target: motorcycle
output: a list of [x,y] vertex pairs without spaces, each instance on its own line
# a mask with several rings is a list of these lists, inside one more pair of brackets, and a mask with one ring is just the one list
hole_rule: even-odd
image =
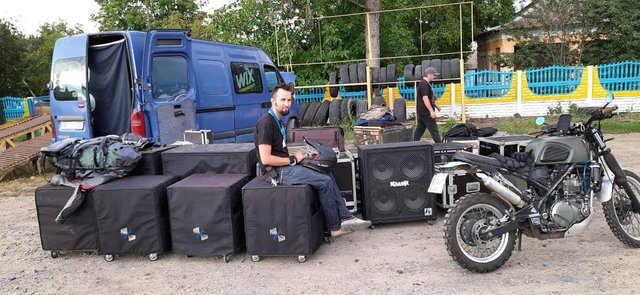
[[614,117],[617,106],[607,107],[614,98],[610,92],[604,106],[589,109],[590,118],[585,122],[572,123],[571,115],[565,114],[560,116],[556,125],[544,125],[544,117],[535,120],[542,128],[527,145],[525,152],[515,153],[513,157],[504,157],[498,154],[488,157],[466,152],[458,152],[453,157],[453,161],[440,167],[431,184],[438,186],[444,177],[437,176],[452,170],[465,170],[471,175],[475,175],[492,193],[472,193],[459,198],[446,214],[444,222],[445,243],[449,254],[459,265],[468,270],[481,273],[494,271],[502,266],[511,256],[517,241],[521,243],[522,234],[542,240],[574,236],[584,233],[594,218],[594,200],[601,202],[608,226],[617,238],[630,247],[640,247],[640,177],[631,171],[623,170],[606,144],[614,138],[604,139],[599,122]]

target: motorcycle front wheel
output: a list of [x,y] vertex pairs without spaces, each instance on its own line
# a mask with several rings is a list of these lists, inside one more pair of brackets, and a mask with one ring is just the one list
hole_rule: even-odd
[[509,207],[505,202],[498,198],[484,193],[473,193],[462,197],[449,209],[445,217],[444,224],[445,241],[448,252],[455,262],[464,268],[479,273],[491,272],[501,267],[511,257],[515,244],[516,230],[486,240],[480,238],[480,232],[490,227],[505,214]]
[[[609,227],[616,237],[625,244],[631,247],[640,248],[640,214],[633,212],[630,198],[623,188],[614,185],[613,196],[609,201],[603,203],[603,209],[606,220]],[[631,187],[637,196],[640,196],[640,177],[631,171],[623,170]]]

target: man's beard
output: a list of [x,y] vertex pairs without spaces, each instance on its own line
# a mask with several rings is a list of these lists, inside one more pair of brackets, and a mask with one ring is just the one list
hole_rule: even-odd
[[289,114],[290,110],[288,108],[286,111],[284,110],[279,111],[279,112],[281,115],[282,116],[287,116]]

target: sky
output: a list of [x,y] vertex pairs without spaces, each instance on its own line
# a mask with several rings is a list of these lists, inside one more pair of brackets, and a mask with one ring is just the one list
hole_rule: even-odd
[[[41,23],[65,20],[71,27],[78,23],[86,33],[97,32],[97,25],[90,20],[90,14],[97,13],[99,6],[92,0],[0,0],[0,18],[8,20],[17,27],[19,31],[26,35],[35,35]],[[230,2],[230,0],[208,0],[208,4],[204,8],[205,12],[210,12],[214,9],[218,8],[225,4]]]

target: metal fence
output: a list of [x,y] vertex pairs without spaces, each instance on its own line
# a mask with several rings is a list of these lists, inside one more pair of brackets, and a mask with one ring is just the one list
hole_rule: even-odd
[[538,95],[552,95],[567,94],[571,93],[577,89],[581,82],[584,68],[583,67],[567,66],[550,66],[550,67],[528,70],[525,71],[527,83],[532,92]]
[[504,96],[511,87],[513,76],[513,72],[509,71],[503,71],[485,70],[480,72],[467,73],[464,75],[465,83],[465,95],[470,98],[494,98]]
[[597,66],[598,72],[598,77],[602,86],[608,91],[635,91],[640,90],[640,62],[636,61],[623,61],[623,62],[601,65]]
[[18,97],[4,97],[0,99],[3,103],[3,110],[4,116],[7,121],[12,120],[17,120],[34,113],[33,101],[31,99]]

